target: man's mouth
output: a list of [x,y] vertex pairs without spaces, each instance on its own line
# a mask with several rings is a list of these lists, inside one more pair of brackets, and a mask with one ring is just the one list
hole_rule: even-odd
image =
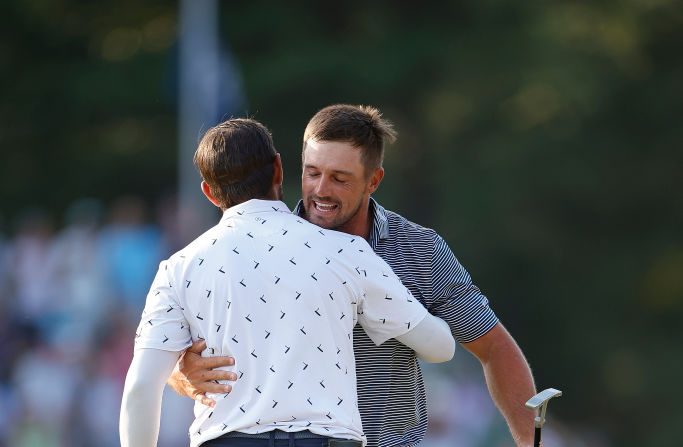
[[320,201],[312,200],[315,210],[321,213],[330,213],[334,211],[338,208],[338,205],[334,203],[322,201]]

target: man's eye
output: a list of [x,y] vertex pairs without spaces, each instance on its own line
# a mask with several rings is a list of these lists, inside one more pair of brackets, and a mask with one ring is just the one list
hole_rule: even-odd
[[319,173],[310,173],[310,171],[307,175],[309,176],[307,177],[314,178],[319,176]]

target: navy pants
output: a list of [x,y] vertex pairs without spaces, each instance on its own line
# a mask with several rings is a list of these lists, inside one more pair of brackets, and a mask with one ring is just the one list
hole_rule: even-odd
[[203,447],[361,447],[361,442],[357,441],[343,440],[325,437],[307,438],[295,438],[294,433],[289,434],[288,439],[276,439],[272,432],[269,439],[249,437],[246,435],[242,437],[237,436],[223,437],[207,441],[200,446]]

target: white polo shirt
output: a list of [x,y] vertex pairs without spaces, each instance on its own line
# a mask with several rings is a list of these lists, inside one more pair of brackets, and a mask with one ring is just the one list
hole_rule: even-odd
[[136,337],[136,349],[147,348],[175,351],[185,350],[193,340],[204,339],[208,345],[202,356],[233,356],[237,365],[225,368],[239,375],[230,394],[212,396],[217,403],[214,409],[195,403],[195,420],[189,432],[192,447],[231,431],[253,434],[279,429],[289,432],[307,430],[317,434],[365,441],[357,404],[355,365],[352,345],[353,327],[357,320],[376,344],[406,333],[426,316],[427,310],[415,299],[383,260],[377,256],[363,238],[320,228],[291,213],[283,202],[254,199],[226,210],[219,223],[161,265],[150,290]]

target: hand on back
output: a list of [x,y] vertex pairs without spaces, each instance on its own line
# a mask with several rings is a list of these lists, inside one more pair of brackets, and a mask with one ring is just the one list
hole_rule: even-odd
[[231,357],[202,357],[201,353],[207,348],[204,340],[194,341],[192,346],[185,351],[180,358],[177,365],[167,383],[179,394],[191,398],[211,407],[215,406],[215,401],[205,395],[209,393],[224,394],[229,393],[232,389],[231,385],[222,384],[217,381],[237,381],[237,374],[233,372],[217,369],[226,366],[234,366],[235,360]]

